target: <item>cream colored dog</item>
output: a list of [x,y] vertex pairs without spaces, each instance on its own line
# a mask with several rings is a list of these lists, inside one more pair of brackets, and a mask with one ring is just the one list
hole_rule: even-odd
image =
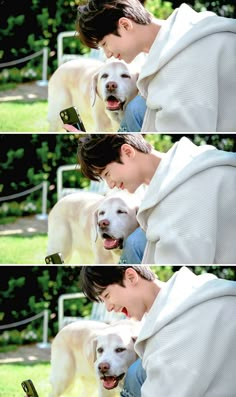
[[97,397],[114,397],[118,393],[118,388],[122,387],[125,375],[129,366],[138,358],[134,350],[134,343],[138,335],[140,323],[132,320],[119,320],[109,325],[98,321],[82,320],[70,324],[66,326],[58,333],[53,341],[51,351],[51,370],[50,381],[52,388],[51,397],[59,397],[65,392],[70,390],[77,377],[80,378],[81,384],[77,392],[78,397],[85,395],[91,397],[95,394],[93,392],[95,389]]
[[77,251],[76,264],[113,264],[118,263],[123,246],[123,242],[138,226],[136,218],[139,202],[139,198],[134,195],[124,191],[113,193],[105,197],[95,193],[83,191],[66,196],[58,201],[49,214],[48,223],[48,243],[47,256],[57,252],[61,252],[66,264],[69,263],[74,253]]
[[110,61],[105,63],[91,58],[80,59],[69,61],[63,64],[57,69],[49,80],[48,91],[48,111],[49,131],[55,132],[64,131],[62,123],[59,114],[61,110],[73,106],[77,107],[86,129],[86,131],[95,132],[110,132],[117,131],[124,114],[124,110],[130,100],[134,98],[137,93],[136,82],[138,77],[138,73],[131,72],[127,65],[121,61]]

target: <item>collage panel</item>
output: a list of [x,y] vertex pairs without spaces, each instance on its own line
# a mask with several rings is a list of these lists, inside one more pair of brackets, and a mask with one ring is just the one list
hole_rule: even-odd
[[1,217],[0,234],[1,264],[105,264],[169,264],[234,264],[236,255],[234,248],[236,191],[235,186],[236,142],[234,134],[116,134],[1,134],[1,184],[0,211]]
[[190,395],[193,389],[196,396],[203,396],[207,387],[209,395],[234,396],[235,380],[234,372],[236,348],[235,316],[236,282],[236,266],[126,266],[122,265],[86,266],[12,266],[1,267],[0,290],[0,391],[7,397],[14,397],[35,391],[34,397],[61,396],[82,396],[85,392],[90,396],[123,396],[131,392],[134,396],[154,395],[157,389],[163,394],[175,384],[180,389],[179,396]]
[[235,53],[236,9],[234,0],[212,2],[191,0],[186,4],[181,1],[137,0],[60,0],[53,4],[40,0],[15,2],[13,10],[7,0],[0,2],[1,15],[0,92],[0,397],[83,397],[151,397],[155,396],[196,397],[235,397],[236,343],[236,246],[236,105]]

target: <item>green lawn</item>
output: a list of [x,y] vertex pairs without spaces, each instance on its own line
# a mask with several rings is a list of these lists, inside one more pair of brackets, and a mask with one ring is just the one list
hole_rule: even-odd
[[[0,364],[0,397],[24,397],[24,392],[21,386],[21,382],[28,379],[32,380],[36,389],[38,393],[39,397],[48,397],[50,393],[51,389],[49,381],[50,367],[50,363],[43,363],[25,364],[21,363],[15,364]],[[78,397],[78,395],[85,395],[89,397],[97,397],[97,386],[92,383],[86,385],[86,391],[79,380],[77,379],[72,388],[62,395],[68,397]],[[118,390],[117,392],[117,397],[119,396]],[[78,392],[80,389],[80,393]]]
[[48,132],[47,109],[48,105],[46,100],[45,100],[31,102],[23,101],[1,102],[0,105],[0,132]]
[[0,253],[1,251],[0,260],[0,264],[45,264],[44,259],[46,255],[47,235],[38,235],[26,237],[22,236],[0,236]]
[[26,364],[20,363],[16,363],[12,364],[0,364],[0,397],[24,397],[24,392],[21,386],[21,382],[27,379],[31,379],[33,382],[40,397],[48,397],[50,389],[49,379],[50,365],[49,363]]

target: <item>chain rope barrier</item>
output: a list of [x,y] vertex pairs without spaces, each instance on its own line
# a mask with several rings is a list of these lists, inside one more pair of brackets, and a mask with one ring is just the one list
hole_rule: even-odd
[[32,59],[38,57],[38,56],[43,54],[44,50],[42,50],[44,49],[40,50],[33,54],[20,59],[3,63],[0,63],[0,68],[9,67],[14,65],[19,64]]
[[23,325],[39,318],[44,316],[44,311],[27,319],[12,323],[4,325],[0,325],[0,330],[8,329],[11,328],[15,328],[21,325]]
[[34,187],[24,191],[20,193],[17,193],[12,195],[1,197],[0,198],[0,202],[6,201],[17,198],[21,197],[25,195],[29,195],[28,194],[40,189],[43,187],[43,182],[38,185]]

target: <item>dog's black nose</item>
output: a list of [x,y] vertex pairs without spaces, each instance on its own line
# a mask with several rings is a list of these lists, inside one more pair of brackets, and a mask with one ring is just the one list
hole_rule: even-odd
[[109,92],[112,92],[117,89],[118,86],[116,82],[112,81],[109,81],[108,83],[107,81],[106,88]]
[[106,362],[103,362],[99,364],[98,367],[99,371],[103,374],[105,374],[110,368],[110,364]]
[[109,220],[105,219],[104,219],[98,222],[98,224],[99,228],[103,230],[104,229],[106,229],[109,225],[110,224]]

